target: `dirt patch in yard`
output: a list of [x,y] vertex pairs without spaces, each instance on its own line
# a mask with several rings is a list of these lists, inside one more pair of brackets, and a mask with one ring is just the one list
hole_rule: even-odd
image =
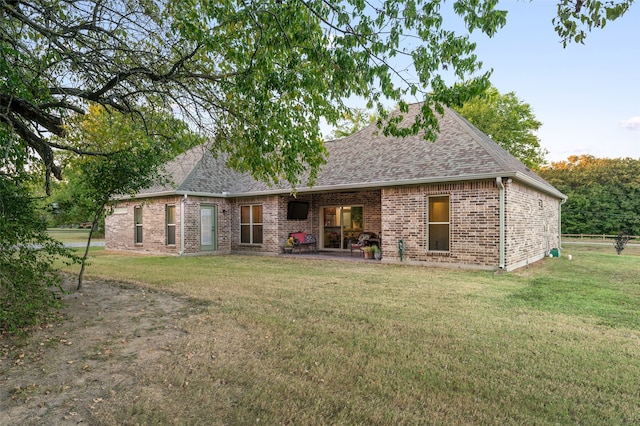
[[[164,354],[177,351],[186,332],[182,326],[184,318],[202,309],[187,298],[130,285],[105,281],[85,281],[82,291],[63,294],[64,306],[57,314],[57,320],[43,326],[24,340],[0,335],[0,425],[29,425],[52,424],[63,425],[100,423],[95,417],[101,403],[136,384],[137,376],[143,365],[147,365]],[[73,277],[65,281],[64,289],[72,289],[76,285]]]

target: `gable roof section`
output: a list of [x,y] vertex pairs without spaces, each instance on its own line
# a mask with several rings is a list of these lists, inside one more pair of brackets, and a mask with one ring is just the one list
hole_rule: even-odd
[[153,196],[183,194],[224,196],[231,190],[239,180],[253,180],[249,176],[245,176],[225,166],[225,156],[221,155],[215,158],[212,154],[208,146],[202,145],[193,148],[167,163],[164,168],[165,174],[170,178],[170,182],[164,185],[157,185],[140,191],[138,196],[148,197]]
[[[425,141],[422,134],[403,138],[383,136],[374,123],[347,137],[325,143],[328,153],[327,163],[319,174],[314,187],[301,186],[297,188],[298,192],[332,191],[390,186],[510,177],[558,198],[567,198],[565,196],[493,141],[452,109],[445,108],[445,112],[439,121],[440,131],[435,142]],[[174,185],[151,188],[141,192],[141,196],[150,196],[162,193],[226,196],[242,196],[290,193],[292,188],[285,186],[275,188],[254,180],[249,174],[242,174],[226,168],[223,154],[215,159],[205,147],[196,147],[167,164],[167,172],[173,177]],[[422,104],[412,104],[404,118],[408,123],[412,123]]]

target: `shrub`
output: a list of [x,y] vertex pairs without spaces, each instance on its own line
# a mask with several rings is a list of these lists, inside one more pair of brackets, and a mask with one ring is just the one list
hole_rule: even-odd
[[60,285],[60,278],[53,266],[53,261],[61,257],[73,262],[76,259],[61,243],[50,238],[47,234],[44,221],[35,214],[34,203],[27,190],[23,185],[5,175],[0,175],[0,329],[13,333],[19,332],[41,321],[58,302],[53,288]]
[[630,238],[630,236],[629,235],[624,233],[619,233],[615,238],[614,246],[618,255],[623,251]]

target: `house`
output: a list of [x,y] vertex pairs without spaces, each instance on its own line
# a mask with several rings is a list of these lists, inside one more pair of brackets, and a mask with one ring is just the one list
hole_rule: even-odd
[[[560,225],[561,205],[567,198],[450,108],[439,119],[440,132],[436,142],[425,141],[421,135],[403,138],[384,137],[373,124],[346,138],[327,142],[328,158],[313,187],[299,187],[295,198],[289,188],[274,188],[227,168],[222,159],[213,157],[203,146],[193,149],[166,165],[174,184],[143,190],[134,198],[120,200],[112,215],[106,218],[106,249],[185,255],[209,253],[246,253],[279,254],[290,232],[301,231],[317,236],[320,251],[343,251],[349,249],[348,240],[366,230],[379,236],[384,261],[471,268],[512,270],[543,258],[553,248],[560,247]],[[413,104],[404,118],[411,123],[421,104]]]

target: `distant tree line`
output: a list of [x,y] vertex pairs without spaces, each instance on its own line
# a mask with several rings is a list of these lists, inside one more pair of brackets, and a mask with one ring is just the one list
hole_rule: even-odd
[[566,161],[556,162],[539,170],[540,175],[559,190],[569,196],[562,209],[562,232],[572,234],[600,234],[615,235],[621,232],[631,235],[640,235],[640,159],[626,158],[598,158],[588,155],[570,156]]

